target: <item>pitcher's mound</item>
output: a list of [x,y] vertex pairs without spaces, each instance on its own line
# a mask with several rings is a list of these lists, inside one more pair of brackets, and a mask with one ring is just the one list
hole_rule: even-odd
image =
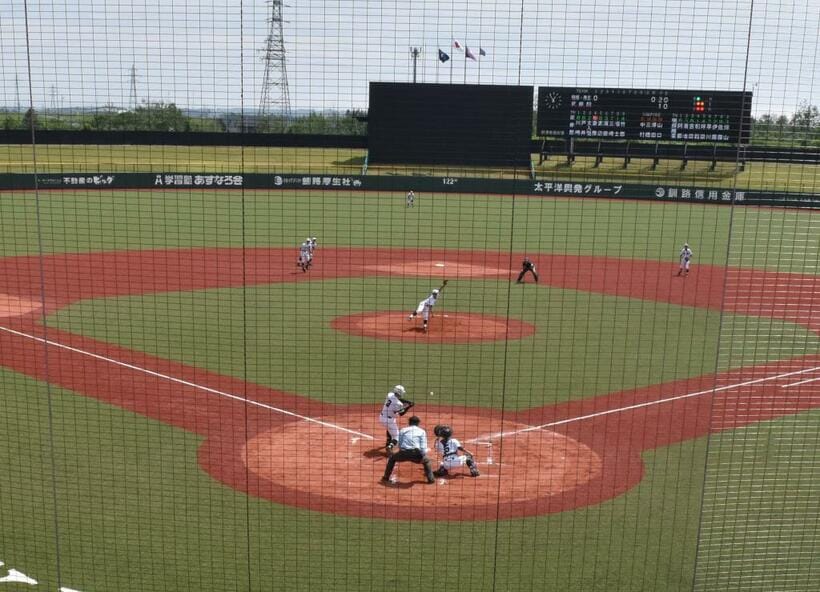
[[456,312],[449,312],[432,315],[426,333],[422,327],[422,321],[420,317],[410,320],[407,313],[394,311],[362,313],[338,318],[332,321],[331,326],[335,329],[349,334],[391,341],[411,341],[446,344],[463,344],[508,339],[520,339],[535,334],[535,326],[518,320],[474,313]]

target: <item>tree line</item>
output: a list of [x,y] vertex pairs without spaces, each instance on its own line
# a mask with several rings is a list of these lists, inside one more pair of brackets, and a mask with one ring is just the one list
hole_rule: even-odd
[[311,112],[290,117],[244,115],[232,112],[212,116],[187,114],[173,103],[146,103],[129,110],[125,110],[105,107],[91,112],[65,113],[49,111],[43,112],[30,108],[23,113],[0,112],[0,128],[8,130],[25,129],[58,130],[177,132],[238,132],[314,134],[364,135],[367,131],[363,111],[351,110],[340,113]]
[[[24,129],[108,131],[199,132],[243,132],[299,134],[365,135],[367,131],[366,111],[350,110],[342,112],[310,112],[285,118],[277,115],[262,117],[227,113],[219,115],[200,115],[186,114],[173,103],[145,103],[130,110],[104,108],[91,112],[69,113],[39,112],[31,108],[24,112],[0,112],[0,128],[8,130]],[[820,147],[820,112],[816,106],[803,101],[792,116],[767,114],[752,118],[752,145]]]

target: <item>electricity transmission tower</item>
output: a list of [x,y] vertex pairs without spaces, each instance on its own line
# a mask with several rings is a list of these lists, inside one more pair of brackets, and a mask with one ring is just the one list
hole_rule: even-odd
[[260,118],[272,115],[280,115],[285,122],[290,118],[291,112],[286,64],[286,53],[283,35],[282,0],[267,0],[271,7],[271,15],[268,20],[269,26],[269,31],[263,52],[264,72],[262,90],[258,113]]
[[132,110],[136,110],[138,98],[137,97],[137,85],[136,87],[137,79],[135,65],[136,64],[132,64],[130,71],[129,101],[128,105]]

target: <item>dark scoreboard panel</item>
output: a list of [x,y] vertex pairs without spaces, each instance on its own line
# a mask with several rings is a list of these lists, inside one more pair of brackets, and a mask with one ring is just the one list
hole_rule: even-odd
[[368,133],[368,162],[372,164],[431,164],[519,166],[530,167],[533,87],[527,86],[428,84],[371,82],[369,90]]
[[665,90],[600,88],[538,87],[537,131],[539,136],[569,138],[619,140],[648,140],[748,144],[750,131],[752,92],[727,91]]

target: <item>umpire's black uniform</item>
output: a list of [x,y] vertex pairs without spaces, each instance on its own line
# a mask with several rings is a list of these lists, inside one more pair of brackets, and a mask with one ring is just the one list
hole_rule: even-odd
[[525,258],[522,263],[522,270],[518,276],[516,283],[522,283],[525,274],[528,272],[532,273],[536,283],[538,282],[538,275],[536,271],[535,265],[527,258]]

